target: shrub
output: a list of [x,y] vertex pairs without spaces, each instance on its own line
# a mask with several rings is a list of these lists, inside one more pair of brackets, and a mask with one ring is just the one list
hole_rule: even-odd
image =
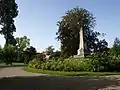
[[33,59],[33,60],[29,62],[28,67],[33,68],[41,69],[39,68],[41,68],[41,64],[42,62],[36,59]]
[[110,56],[108,52],[104,52],[102,53],[97,53],[92,56],[88,58],[82,58],[78,59],[72,58],[65,59],[61,57],[62,58],[56,59],[52,59],[48,61],[45,61],[43,62],[37,59],[33,60],[29,63],[29,67],[35,68],[38,69],[48,70],[59,71],[70,71],[68,72],[73,71],[86,71],[101,72],[107,72],[120,71],[120,58],[114,58],[111,56]]
[[120,71],[120,58],[119,57],[115,57],[113,56],[108,52],[104,52],[102,53],[97,53],[92,56],[89,62],[90,64],[90,69],[91,71],[100,72],[109,72]]
[[111,60],[108,54],[108,52],[104,52],[102,53],[97,53],[92,56],[89,62],[90,62],[90,70],[93,71],[107,71],[108,69],[109,64],[110,66],[110,60]]
[[42,62],[42,63],[39,61],[33,60],[29,63],[29,67],[35,68],[38,69],[48,70],[59,71],[88,71],[90,66],[88,62],[87,61],[87,60],[73,59],[74,58],[69,59],[71,58],[63,60],[61,57],[60,59],[56,60],[50,60],[46,62]]

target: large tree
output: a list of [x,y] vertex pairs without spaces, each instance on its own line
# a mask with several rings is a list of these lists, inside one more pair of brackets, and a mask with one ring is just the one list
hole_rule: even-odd
[[33,59],[36,54],[37,51],[36,50],[33,46],[31,46],[27,48],[26,49],[24,52],[24,63],[28,63],[29,61]]
[[78,8],[78,7],[67,11],[63,17],[62,15],[62,18],[57,24],[59,28],[58,27],[58,32],[56,33],[57,35],[57,39],[60,40],[61,44],[61,54],[64,56],[69,56],[77,54],[77,51],[79,47],[79,35],[80,27],[82,27],[84,35],[84,42],[85,52],[88,53],[100,51],[102,51],[107,48],[107,42],[104,40],[99,40],[98,37],[99,35],[100,37],[101,33],[94,31],[94,28],[96,24],[96,20],[92,13],[91,13],[87,10],[82,8]]
[[17,3],[16,5],[15,0],[0,0],[0,27],[2,27],[0,31],[0,34],[3,34],[6,40],[6,44],[8,45],[9,44],[15,45],[16,43],[15,38],[14,40],[13,32],[16,32],[16,28],[14,24],[14,18],[17,17],[18,13],[17,7],[18,9]]
[[21,38],[17,37],[16,39],[17,45],[16,43],[17,55],[17,60],[20,61],[21,60],[20,56],[21,57],[26,48],[28,48],[30,45],[30,39],[27,38],[27,36],[22,36],[24,37],[19,37]]

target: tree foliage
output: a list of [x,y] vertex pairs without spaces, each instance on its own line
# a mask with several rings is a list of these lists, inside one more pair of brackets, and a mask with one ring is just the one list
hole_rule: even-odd
[[[16,43],[17,55],[17,60],[20,61],[20,58],[27,47],[29,47],[30,43],[30,39],[26,38],[28,37],[26,36],[22,37],[19,38],[18,36],[16,39],[17,45]],[[21,57],[21,59],[22,59],[22,58]]]
[[46,49],[46,54],[49,55],[53,55],[54,49],[52,45],[47,48]]
[[24,62],[27,63],[31,60],[32,60],[34,55],[36,55],[36,49],[32,46],[29,47],[25,49],[27,50],[25,50],[23,56],[24,54],[24,60],[25,58]]
[[114,41],[114,45],[113,46],[110,50],[112,56],[113,55],[115,57],[116,57],[120,56],[120,42],[119,38],[116,37]]
[[14,40],[13,32],[16,32],[16,28],[14,24],[14,18],[17,17],[18,13],[17,7],[18,9],[17,3],[16,5],[15,0],[0,0],[0,24],[2,28],[1,27],[0,34],[3,34],[6,40],[6,44],[10,44],[15,45],[16,43],[15,38]]
[[61,55],[61,51],[57,51],[59,50],[55,51],[53,54],[53,57],[56,57],[54,58],[58,57],[58,59]]
[[117,36],[114,41],[114,47],[116,45],[120,45],[120,40]]
[[6,45],[6,43],[3,49],[4,60],[6,63],[7,64],[12,64],[12,63],[14,60],[16,56],[16,51],[15,46],[14,46],[10,44]]
[[99,40],[98,37],[99,35],[100,37],[101,33],[94,31],[94,28],[96,24],[96,20],[92,13],[91,13],[87,10],[82,8],[78,8],[78,7],[67,11],[63,17],[62,15],[62,18],[57,24],[59,28],[58,27],[58,32],[56,33],[57,35],[57,39],[60,40],[61,44],[61,54],[64,56],[69,56],[77,54],[77,51],[79,47],[79,35],[80,27],[84,28],[83,29],[84,37],[85,52],[87,53],[91,53],[92,51],[95,52],[105,50],[103,49],[107,48],[107,42],[104,40]]

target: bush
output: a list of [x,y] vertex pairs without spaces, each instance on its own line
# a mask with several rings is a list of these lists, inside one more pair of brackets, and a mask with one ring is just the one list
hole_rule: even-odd
[[110,64],[110,60],[111,60],[109,56],[108,52],[104,52],[102,53],[97,53],[92,56],[89,62],[90,64],[90,70],[93,71],[97,72],[102,71],[106,71],[110,68],[108,68]]
[[90,66],[90,70],[96,72],[109,72],[120,71],[120,58],[119,57],[115,57],[113,56],[108,52],[105,52],[101,53],[97,53],[92,56],[89,62]]
[[29,63],[29,67],[35,68],[38,69],[48,70],[59,71],[88,71],[90,66],[88,62],[87,61],[87,60],[73,59],[74,58],[62,60],[64,59],[60,58],[60,59],[56,60],[51,60],[44,62],[41,63],[41,62],[37,60],[33,60]]
[[61,71],[69,71],[67,72],[74,71],[85,71],[100,72],[119,72],[120,70],[120,57],[116,58],[115,58],[108,53],[110,52],[104,52],[102,53],[97,53],[93,55],[88,58],[79,59],[71,58],[65,59],[61,57],[62,58],[56,59],[50,59],[52,60],[42,62],[37,59],[38,60],[34,60],[29,63],[30,64],[32,63],[33,64],[28,66],[31,66],[32,68],[46,70]]
[[28,67],[33,68],[41,69],[39,68],[41,68],[41,64],[42,62],[36,59],[33,59],[33,60],[29,62]]

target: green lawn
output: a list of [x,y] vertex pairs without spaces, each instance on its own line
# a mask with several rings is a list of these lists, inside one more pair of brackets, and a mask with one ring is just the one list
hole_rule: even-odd
[[55,75],[66,76],[102,76],[115,75],[120,75],[120,72],[70,72],[58,71],[54,71],[44,70],[40,70],[31,68],[25,67],[24,70],[30,72],[36,73],[47,74]]
[[11,65],[7,65],[4,63],[0,63],[0,68],[8,67],[23,67],[28,66],[23,63],[12,63],[12,66]]

